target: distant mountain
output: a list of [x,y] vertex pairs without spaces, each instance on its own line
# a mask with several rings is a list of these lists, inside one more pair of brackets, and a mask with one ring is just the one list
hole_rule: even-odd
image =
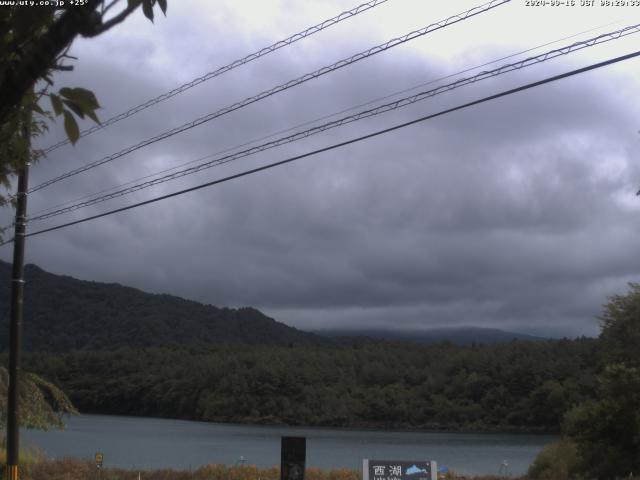
[[[332,343],[329,339],[295,329],[266,316],[254,308],[228,309],[207,305],[173,296],[152,294],[117,284],[108,284],[81,280],[49,273],[34,265],[26,265],[25,270],[26,281],[23,332],[23,348],[33,351],[108,350],[127,346],[138,347],[169,345],[198,346],[215,343],[272,345],[319,345]],[[0,350],[7,349],[11,265],[0,260]]]
[[426,344],[431,344],[446,341],[459,345],[504,343],[514,340],[537,341],[546,339],[546,338],[489,328],[463,326],[454,328],[443,328],[420,330],[396,330],[374,329],[348,329],[314,330],[315,334],[330,338],[341,343],[351,343],[355,341],[366,342],[386,341],[403,342],[410,342]]

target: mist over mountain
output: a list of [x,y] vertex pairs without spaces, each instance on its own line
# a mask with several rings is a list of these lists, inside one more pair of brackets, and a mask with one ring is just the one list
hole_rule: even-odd
[[451,328],[438,328],[422,330],[361,329],[342,329],[312,330],[315,334],[331,338],[337,341],[348,342],[354,339],[368,340],[373,342],[377,341],[408,342],[424,344],[432,344],[447,341],[459,345],[482,344],[490,344],[508,342],[515,340],[530,341],[537,341],[546,340],[547,338],[502,330],[493,328],[463,326]]

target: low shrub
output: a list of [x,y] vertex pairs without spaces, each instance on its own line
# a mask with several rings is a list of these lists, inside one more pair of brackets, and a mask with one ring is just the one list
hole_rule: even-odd
[[528,477],[534,480],[568,480],[575,477],[578,465],[578,456],[576,444],[568,440],[564,439],[548,445],[543,448],[529,468],[528,473]]

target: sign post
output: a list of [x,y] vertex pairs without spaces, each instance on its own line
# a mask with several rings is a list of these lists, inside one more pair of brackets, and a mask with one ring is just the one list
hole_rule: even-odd
[[98,472],[98,479],[102,478],[101,477],[101,467],[102,469],[104,455],[100,452],[96,452],[95,455],[95,461]]
[[281,471],[280,480],[304,480],[306,455],[306,437],[281,437]]
[[385,460],[379,460],[363,459],[363,480],[437,480],[437,465],[435,461],[407,461]]

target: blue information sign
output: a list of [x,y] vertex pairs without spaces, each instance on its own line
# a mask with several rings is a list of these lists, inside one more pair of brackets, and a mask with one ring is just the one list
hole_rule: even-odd
[[363,480],[437,480],[437,466],[435,461],[378,460],[363,459]]

